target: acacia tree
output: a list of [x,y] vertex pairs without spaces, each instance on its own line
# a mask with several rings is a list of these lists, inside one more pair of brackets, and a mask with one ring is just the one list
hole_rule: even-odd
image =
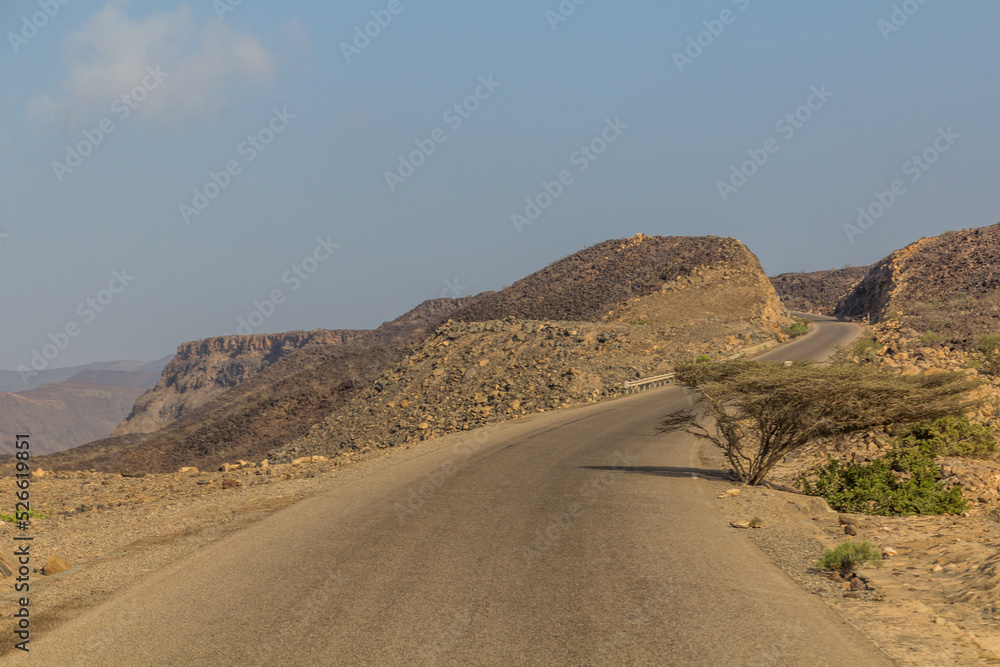
[[677,368],[677,380],[697,394],[693,408],[669,416],[661,422],[660,431],[666,433],[684,430],[721,448],[742,482],[756,486],[785,455],[819,438],[851,434],[894,424],[907,424],[947,416],[961,415],[982,402],[969,394],[983,382],[960,372],[902,376],[855,365],[818,366],[807,362],[786,367],[780,364],[739,360],[725,363],[693,363]]

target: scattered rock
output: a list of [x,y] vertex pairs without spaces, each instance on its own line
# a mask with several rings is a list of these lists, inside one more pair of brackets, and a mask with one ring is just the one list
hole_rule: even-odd
[[936,625],[942,626],[946,625],[946,621],[947,622],[945,618],[940,616],[937,616],[934,621]]
[[855,536],[857,535],[857,531],[856,527],[852,524],[845,524],[844,527],[844,532],[846,535]]
[[749,527],[754,528],[763,528],[764,524],[763,520],[758,517],[755,517],[749,521]]
[[847,591],[843,593],[843,598],[847,599],[851,599],[858,600],[863,599],[862,593],[855,591]]
[[866,590],[865,584],[860,578],[854,577],[850,582],[850,589],[853,591],[862,591]]
[[936,573],[939,572],[943,571],[944,568],[939,564],[935,564],[931,569],[931,571]]
[[222,489],[226,490],[227,489],[231,489],[240,486],[240,481],[233,479],[227,478],[222,480]]
[[53,554],[48,560],[42,568],[42,574],[47,576],[56,574],[72,568],[71,564],[61,556]]
[[185,467],[181,467],[178,471],[180,474],[195,473],[199,473],[198,467],[188,466]]
[[739,520],[730,522],[730,525],[735,528],[745,529],[750,528],[751,522],[747,520]]
[[882,551],[883,558],[888,558],[893,557],[898,555],[896,549],[889,547],[885,547]]
[[740,489],[736,488],[726,490],[717,496],[719,498],[723,498],[735,496],[740,493]]

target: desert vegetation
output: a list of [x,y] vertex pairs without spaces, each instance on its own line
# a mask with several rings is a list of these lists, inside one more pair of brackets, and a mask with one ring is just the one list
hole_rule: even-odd
[[978,402],[969,395],[982,381],[960,373],[903,376],[884,373],[866,366],[797,364],[793,366],[739,360],[722,363],[685,364],[677,369],[677,380],[696,393],[694,408],[667,416],[661,423],[661,432],[684,430],[719,447],[741,480],[750,485],[758,485],[783,457],[817,439],[848,435],[890,425],[914,423],[942,417],[962,415]]

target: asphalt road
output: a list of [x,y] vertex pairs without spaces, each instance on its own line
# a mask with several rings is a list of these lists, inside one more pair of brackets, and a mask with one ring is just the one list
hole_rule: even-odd
[[[10,664],[189,665],[455,664],[460,665],[871,665],[890,664],[866,639],[780,571],[742,533],[727,526],[698,467],[695,442],[687,435],[660,436],[654,430],[661,416],[689,402],[678,388],[664,388],[591,406],[539,415],[480,433],[449,438],[417,455],[287,508],[146,578],[32,643],[30,656],[8,656]],[[816,332],[765,356],[773,360],[812,358],[858,333],[850,323],[820,322]]]

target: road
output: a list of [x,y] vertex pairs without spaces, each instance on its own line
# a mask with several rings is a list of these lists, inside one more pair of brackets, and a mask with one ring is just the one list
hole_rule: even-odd
[[[458,665],[795,665],[890,664],[865,638],[774,566],[742,533],[727,526],[698,467],[695,441],[686,435],[659,436],[654,430],[661,416],[689,403],[681,389],[669,387],[586,407],[538,415],[486,431],[426,444],[424,452],[291,506],[146,578],[32,643],[30,656],[8,656],[10,664],[193,665],[453,664]],[[823,321],[809,336],[763,356],[776,360],[813,357],[858,333],[855,325]]]

